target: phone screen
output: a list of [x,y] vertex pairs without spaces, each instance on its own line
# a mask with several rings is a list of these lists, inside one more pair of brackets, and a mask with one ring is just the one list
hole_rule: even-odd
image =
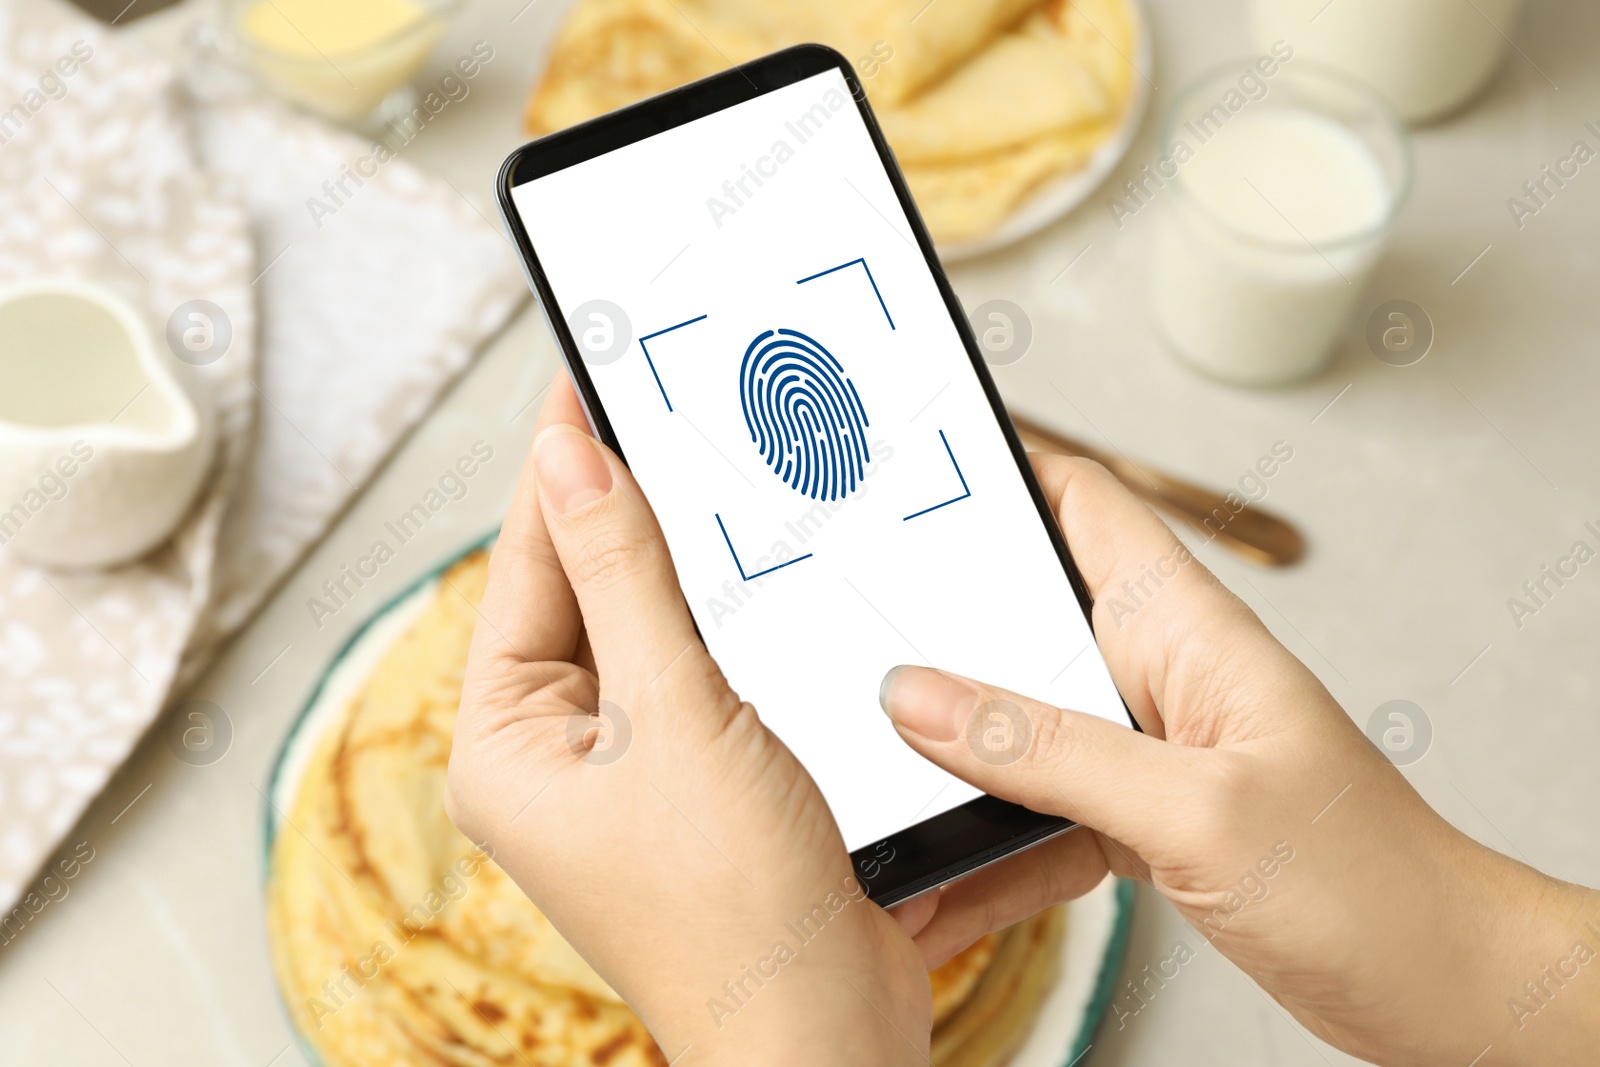
[[[827,799],[852,851],[969,802],[980,793],[907,748],[877,704],[880,682],[897,663],[934,666],[1126,724],[1129,720],[1065,571],[843,75],[832,69],[513,186],[510,197],[559,305],[546,311],[567,321],[624,456],[655,509],[699,630],[732,685],[803,762]],[[979,709],[967,737],[988,758],[1011,759],[1029,727],[999,706]]]

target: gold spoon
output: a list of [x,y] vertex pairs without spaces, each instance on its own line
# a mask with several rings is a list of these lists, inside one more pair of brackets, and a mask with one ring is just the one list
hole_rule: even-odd
[[1092,459],[1104,466],[1138,497],[1183,520],[1205,538],[1215,540],[1247,560],[1265,566],[1285,566],[1299,561],[1305,553],[1305,539],[1292,524],[1251,504],[1235,514],[1225,503],[1223,496],[1115,454],[1104,452],[1014,413],[1013,422],[1026,448]]

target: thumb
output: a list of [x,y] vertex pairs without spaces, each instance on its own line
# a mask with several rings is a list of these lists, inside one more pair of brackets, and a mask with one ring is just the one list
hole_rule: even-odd
[[557,555],[576,596],[601,679],[607,683],[649,680],[659,675],[672,661],[699,643],[665,539],[641,490],[623,463],[611,451],[575,426],[558,423],[541,432],[533,447],[541,508]]
[[880,691],[880,701],[903,739],[926,758],[988,793],[1039,812],[1070,818],[1142,849],[1172,806],[1167,802],[1190,776],[1189,754],[1178,747],[1093,715],[1054,707],[950,673],[914,666],[899,666],[887,673]]

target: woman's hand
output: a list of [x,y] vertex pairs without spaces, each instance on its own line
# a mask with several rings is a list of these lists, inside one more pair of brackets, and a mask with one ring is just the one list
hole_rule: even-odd
[[592,438],[566,376],[554,384],[497,547],[467,670],[449,769],[447,808],[462,832],[491,846],[495,858],[566,938],[641,1016],[673,1063],[924,1063],[932,1017],[929,984],[921,956],[898,924],[864,896],[833,818],[811,777],[730,688],[696,634],[661,532],[637,484],[616,456]]
[[[1144,734],[1083,713],[1057,709],[926,668],[896,668],[884,682],[884,704],[905,741],[925,756],[989,793],[1093,827],[1066,835],[899,909],[933,966],[981,935],[1084,892],[1110,871],[1152,882],[1192,925],[1315,1033],[1349,1052],[1386,1064],[1578,1063],[1593,1058],[1600,1036],[1600,961],[1571,976],[1576,942],[1600,951],[1600,895],[1551,879],[1476,844],[1439,818],[1351,722],[1319,682],[1104,469],[1085,461],[1036,455],[1033,462],[1092,595],[1098,645]],[[1031,747],[1014,763],[998,766],[979,758],[966,742],[968,716],[994,698],[1024,708],[1034,730]],[[1542,982],[1550,994],[1541,1006],[1522,985]],[[1565,959],[1569,976],[1560,986],[1544,977]]]

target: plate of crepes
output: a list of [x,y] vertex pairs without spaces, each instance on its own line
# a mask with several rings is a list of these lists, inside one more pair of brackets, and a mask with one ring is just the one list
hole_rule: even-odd
[[983,254],[1030,235],[1082,203],[1119,162],[1134,137],[1145,107],[1153,52],[1147,19],[1135,0],[577,0],[553,40],[523,116],[527,133],[544,135],[789,45],[815,41],[835,47],[853,63],[938,250],[945,261]]
[[[489,856],[455,830],[442,807],[446,768],[476,608],[487,580],[488,548],[480,544],[420,581],[368,621],[339,654],[291,730],[274,771],[266,820],[266,919],[278,988],[308,1062],[323,1067],[468,1067],[519,1064],[535,1067],[664,1067],[668,1062],[646,1029]],[[936,1016],[931,1062],[938,1067],[1067,1067],[1086,1049],[1109,1000],[1126,940],[1132,885],[1109,879],[1093,893],[985,938],[930,974]]]

